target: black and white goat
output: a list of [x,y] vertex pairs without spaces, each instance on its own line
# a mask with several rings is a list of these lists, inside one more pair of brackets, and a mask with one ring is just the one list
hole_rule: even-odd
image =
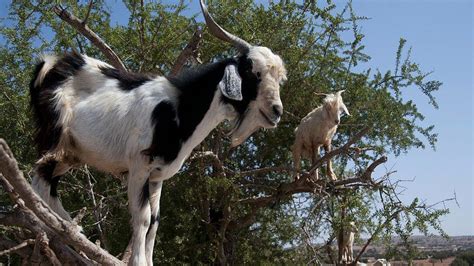
[[33,186],[43,199],[62,217],[70,219],[57,197],[58,180],[71,168],[87,164],[100,170],[118,175],[128,173],[128,195],[133,231],[131,265],[152,265],[152,254],[159,217],[159,203],[163,181],[172,177],[181,167],[194,148],[223,120],[233,121],[235,126],[231,133],[232,146],[239,145],[258,128],[274,128],[280,120],[283,109],[279,94],[280,85],[286,78],[286,71],[280,57],[267,48],[254,46],[222,29],[212,18],[201,0],[201,6],[209,31],[218,38],[234,45],[241,52],[239,56],[186,71],[176,78],[172,78],[120,72],[104,62],[76,53],[70,53],[60,57],[47,56],[37,67],[30,86],[31,101],[37,125],[36,140],[41,156],[35,168]]

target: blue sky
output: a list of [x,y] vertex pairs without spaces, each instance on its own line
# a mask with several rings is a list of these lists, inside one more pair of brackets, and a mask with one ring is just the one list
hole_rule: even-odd
[[469,0],[459,0],[449,1],[433,0],[411,1],[405,0],[395,1],[366,0],[353,2],[356,13],[372,18],[362,23],[362,30],[365,34],[366,53],[373,58],[363,66],[384,70],[393,69],[395,52],[400,37],[407,39],[407,46],[411,46],[413,61],[418,62],[424,71],[435,71],[430,77],[443,82],[443,86],[435,95],[440,106],[437,111],[428,104],[428,99],[416,91],[406,91],[403,95],[415,101],[419,109],[426,117],[424,125],[434,124],[439,135],[436,152],[430,149],[412,151],[397,158],[390,157],[386,166],[398,170],[395,176],[404,179],[416,178],[414,182],[404,184],[407,188],[402,198],[407,199],[419,197],[433,203],[451,197],[456,193],[460,208],[455,204],[448,204],[452,212],[443,219],[443,226],[450,235],[474,235],[473,202],[473,162],[473,31],[473,3]]
[[[432,203],[451,197],[456,193],[459,207],[453,203],[447,204],[452,212],[443,219],[443,228],[451,235],[474,235],[474,203],[473,193],[474,189],[473,126],[473,5],[471,0],[420,0],[416,1],[406,0],[353,0],[353,6],[356,14],[372,18],[361,23],[362,31],[366,36],[364,42],[366,46],[365,52],[373,58],[359,67],[364,68],[377,68],[382,71],[393,69],[395,53],[400,36],[407,40],[406,47],[412,47],[412,60],[418,62],[424,71],[435,71],[429,78],[443,82],[441,90],[435,94],[440,107],[437,111],[429,105],[426,97],[414,90],[406,90],[403,95],[414,100],[420,110],[426,117],[424,125],[434,124],[439,135],[436,152],[430,149],[411,150],[405,155],[398,157],[390,157],[386,167],[396,169],[395,177],[402,179],[416,178],[414,182],[406,183],[407,188],[402,198],[408,200],[418,197]],[[120,1],[109,1],[108,5],[112,8],[112,22],[126,23],[128,15]],[[198,1],[188,1],[190,9],[183,14],[189,15],[199,13]],[[3,1],[0,5],[0,17],[4,17],[8,1]],[[335,0],[336,4],[344,5],[346,1]],[[203,19],[198,15],[197,20]]]

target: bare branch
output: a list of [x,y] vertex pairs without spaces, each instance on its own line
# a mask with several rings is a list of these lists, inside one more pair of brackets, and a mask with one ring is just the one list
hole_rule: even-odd
[[51,263],[54,266],[58,266],[62,265],[61,263],[54,252],[49,246],[49,241],[46,234],[44,232],[40,234],[39,233],[36,239],[36,243],[39,247],[42,252]]
[[376,167],[383,163],[387,162],[387,158],[386,156],[382,156],[371,164],[360,177],[363,180],[367,181],[371,181],[372,180],[371,176]]
[[35,240],[33,239],[28,239],[17,245],[2,251],[0,251],[0,256],[2,256],[16,251],[25,247],[29,245],[31,245],[35,243]]
[[81,224],[80,223],[86,214],[87,212],[87,207],[84,207],[80,209],[77,215],[73,218],[73,222],[77,224]]
[[81,20],[75,16],[59,6],[54,6],[53,10],[62,20],[66,22],[87,38],[92,43],[103,53],[114,67],[121,71],[127,71],[125,66],[117,55],[108,44],[107,44],[94,32]]
[[82,22],[83,25],[87,24],[87,21],[90,15],[91,10],[94,2],[94,0],[90,0],[89,3],[87,12],[85,17]]
[[188,59],[192,57],[197,59],[198,57],[198,52],[199,44],[202,38],[202,29],[198,28],[194,33],[190,40],[186,46],[181,52],[172,68],[169,75],[172,77],[176,76],[181,70],[186,63]]
[[[26,228],[36,234],[46,232],[52,240],[57,240],[62,238],[57,234],[34,215],[33,212],[25,207],[23,200],[21,200],[19,196],[13,189],[9,182],[0,173],[0,183],[11,198],[17,205],[13,212],[0,216],[0,224],[7,226],[22,227]],[[64,263],[72,265],[90,265],[91,263],[89,260],[81,256],[76,252],[60,241],[52,241],[50,244],[55,253],[59,255]]]
[[116,258],[87,239],[80,231],[79,227],[75,224],[63,219],[53,211],[49,207],[33,190],[24,177],[22,172],[18,169],[18,165],[9,148],[4,140],[0,138],[0,172],[9,182],[24,202],[26,207],[33,211],[36,216],[56,232],[62,239],[64,243],[74,246],[77,250],[81,250],[94,260],[101,264],[108,265],[122,265],[121,261]]
[[454,198],[455,202],[459,209],[460,207],[460,205],[457,199],[457,195],[455,189],[453,193],[454,193]]
[[[30,247],[26,246],[26,247],[21,248],[14,251],[10,251],[18,255],[24,259],[27,259],[31,254],[32,250]],[[5,250],[10,249],[18,245],[18,243],[14,241],[5,239],[0,239],[0,249]]]
[[445,199],[429,205],[425,205],[426,208],[430,209],[440,204],[443,204],[443,206],[446,210],[446,203],[451,201],[455,201],[455,202],[459,208],[459,204],[457,200],[456,194],[454,194],[454,196],[450,198]]
[[1,173],[0,176],[0,184],[3,188],[6,193],[7,191],[7,193],[12,201],[17,204],[21,207],[24,207],[24,203],[17,193],[15,193],[13,188],[11,185],[5,178]]
[[242,171],[238,171],[232,172],[236,175],[243,176],[253,175],[257,175],[264,174],[272,172],[291,172],[294,170],[293,169],[289,167],[282,166],[280,167],[267,167],[256,169]]
[[386,219],[382,224],[380,224],[372,234],[370,238],[368,239],[363,247],[359,252],[357,256],[352,263],[355,266],[360,259],[362,255],[370,244],[383,228],[393,220],[402,210],[397,210],[389,216]]
[[94,186],[91,181],[92,179],[91,177],[92,175],[87,167],[86,167],[84,171],[86,174],[87,181],[89,194],[90,194],[94,208],[94,214],[96,221],[95,225],[97,226],[97,229],[99,233],[100,240],[105,248],[107,249],[108,245],[105,236],[104,231],[102,227],[102,222],[103,218],[102,216],[101,209],[98,205],[95,197]]
[[34,248],[32,253],[29,259],[29,263],[33,266],[40,266],[44,260],[44,258],[41,253],[40,240],[39,238],[42,233],[41,233],[37,235],[35,242]]
[[77,35],[75,38],[75,39],[79,48],[80,53],[84,53],[84,49],[81,41],[78,37]]

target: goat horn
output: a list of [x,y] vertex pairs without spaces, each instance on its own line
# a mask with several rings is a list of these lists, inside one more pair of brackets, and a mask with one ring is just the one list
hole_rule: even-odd
[[320,96],[327,96],[330,94],[322,93],[314,92],[315,95]]
[[205,18],[206,24],[208,27],[211,34],[220,39],[234,45],[237,50],[243,54],[247,53],[251,47],[249,43],[242,39],[228,32],[218,25],[209,13],[207,7],[202,0],[200,0],[201,9]]

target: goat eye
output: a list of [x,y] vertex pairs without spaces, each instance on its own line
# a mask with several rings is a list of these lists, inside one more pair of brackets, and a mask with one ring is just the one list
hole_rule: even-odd
[[259,72],[256,73],[258,78],[262,77],[261,76],[261,73]]

